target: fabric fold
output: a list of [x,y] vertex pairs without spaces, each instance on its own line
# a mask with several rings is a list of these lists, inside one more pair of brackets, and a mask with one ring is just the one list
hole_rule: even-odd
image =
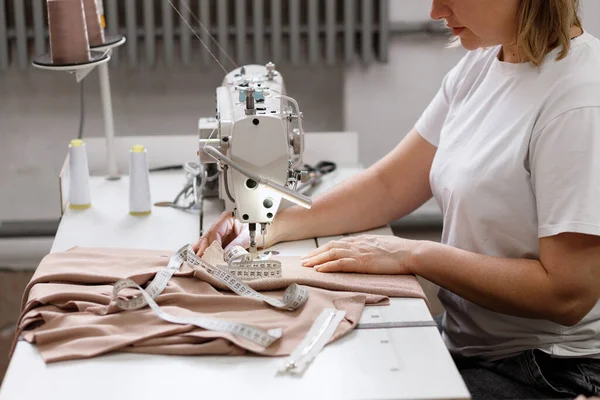
[[[248,282],[249,286],[269,296],[280,297],[291,282],[309,286],[309,299],[303,307],[294,311],[278,310],[259,300],[239,296],[227,291],[203,271],[195,270],[184,264],[171,279],[165,289],[155,300],[165,312],[178,316],[202,316],[245,324],[265,330],[277,328],[283,329],[283,336],[267,348],[230,333],[204,330],[194,326],[173,324],[162,320],[148,307],[132,311],[119,310],[111,300],[113,283],[121,279],[131,278],[143,287],[149,284],[156,273],[167,266],[170,256],[169,252],[128,249],[75,248],[66,252],[50,254],[42,260],[23,296],[23,310],[18,325],[18,333],[28,342],[36,344],[44,360],[50,362],[87,358],[116,351],[153,354],[196,355],[206,354],[237,355],[248,353],[270,356],[289,355],[306,334],[316,318],[325,307],[346,311],[346,316],[335,332],[332,342],[354,329],[366,304],[387,304],[390,296],[426,298],[414,277],[361,275],[357,274],[323,274],[301,266],[299,257],[278,257],[283,266],[283,277],[279,279],[264,279]],[[137,290],[127,290],[123,292],[127,297],[137,295]]]

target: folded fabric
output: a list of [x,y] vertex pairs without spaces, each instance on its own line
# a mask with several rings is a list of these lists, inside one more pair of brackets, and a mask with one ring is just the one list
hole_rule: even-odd
[[[301,266],[301,257],[277,256],[272,259],[282,261],[282,278],[266,278],[258,279],[247,282],[250,287],[258,291],[281,289],[288,287],[292,283],[332,290],[348,291],[380,295],[392,297],[402,297],[419,298],[427,300],[422,288],[414,275],[384,275],[349,273],[321,273],[311,268]],[[213,242],[205,252],[202,259],[214,265],[224,264],[224,252],[217,242]],[[196,276],[220,289],[227,289],[227,287],[202,270],[197,270]]]
[[[66,252],[50,254],[42,260],[24,294],[17,334],[32,343],[36,343],[42,356],[46,362],[87,358],[114,351],[160,354],[194,355],[207,354],[239,355],[248,352],[271,356],[289,355],[305,335],[315,319],[324,308],[334,308],[346,311],[346,317],[338,327],[332,339],[336,340],[351,331],[357,323],[365,304],[386,304],[388,296],[425,297],[415,277],[377,276],[353,274],[322,274],[300,265],[300,258],[280,256],[284,271],[282,279],[264,279],[248,282],[251,287],[273,297],[282,297],[283,289],[293,282],[310,286],[308,302],[296,311],[280,311],[259,300],[239,296],[226,291],[203,270],[194,270],[184,263],[155,301],[166,312],[179,316],[202,316],[247,324],[262,329],[283,328],[283,336],[269,347],[265,347],[230,333],[204,330],[190,325],[178,325],[163,321],[148,307],[133,311],[121,311],[112,301],[112,287],[117,280],[128,278],[145,287],[159,270],[166,267],[170,256],[170,252],[127,249],[75,248]],[[137,290],[128,289],[121,292],[126,296],[136,296]]]

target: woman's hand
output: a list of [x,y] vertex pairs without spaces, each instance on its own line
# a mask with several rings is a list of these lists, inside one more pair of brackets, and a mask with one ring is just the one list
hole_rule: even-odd
[[355,237],[350,237],[328,243],[302,258],[302,266],[313,267],[320,272],[352,272],[378,274],[411,274],[410,263],[411,257],[419,242],[393,236],[362,235]]
[[192,247],[198,256],[202,256],[205,250],[216,240],[224,249],[229,246],[239,245],[245,248],[249,248],[249,234],[247,224],[243,224],[238,220],[233,217],[231,212],[223,212],[217,222],[207,231],[198,240]]

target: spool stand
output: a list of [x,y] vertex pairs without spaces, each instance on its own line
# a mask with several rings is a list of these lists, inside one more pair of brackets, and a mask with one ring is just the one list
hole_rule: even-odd
[[108,61],[110,60],[113,49],[120,46],[126,42],[126,38],[122,35],[106,35],[104,44],[90,47],[90,61],[82,63],[62,64],[53,63],[50,54],[41,55],[34,58],[32,63],[34,67],[45,70],[59,71],[71,73],[75,74],[77,83],[82,81],[95,67],[98,67],[105,133],[107,148],[107,180],[116,180],[120,179],[116,159],[114,133],[114,122],[111,97]]

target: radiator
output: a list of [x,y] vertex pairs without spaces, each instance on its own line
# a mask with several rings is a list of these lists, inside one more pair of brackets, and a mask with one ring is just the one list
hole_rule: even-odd
[[[274,62],[293,65],[346,64],[357,62],[368,64],[387,61],[389,36],[389,0],[172,0],[183,16],[213,53],[227,69],[233,68],[230,58],[237,64]],[[128,42],[115,53],[113,63],[125,63],[132,69],[160,64],[170,67],[177,65],[203,65],[210,68],[217,66],[207,50],[166,0],[103,0],[108,34],[124,34]],[[46,0],[0,0],[0,70],[11,68],[26,69],[30,67],[32,57],[49,51],[46,4]],[[229,56],[220,51],[209,35],[213,36]],[[192,16],[196,16],[205,29]]]

